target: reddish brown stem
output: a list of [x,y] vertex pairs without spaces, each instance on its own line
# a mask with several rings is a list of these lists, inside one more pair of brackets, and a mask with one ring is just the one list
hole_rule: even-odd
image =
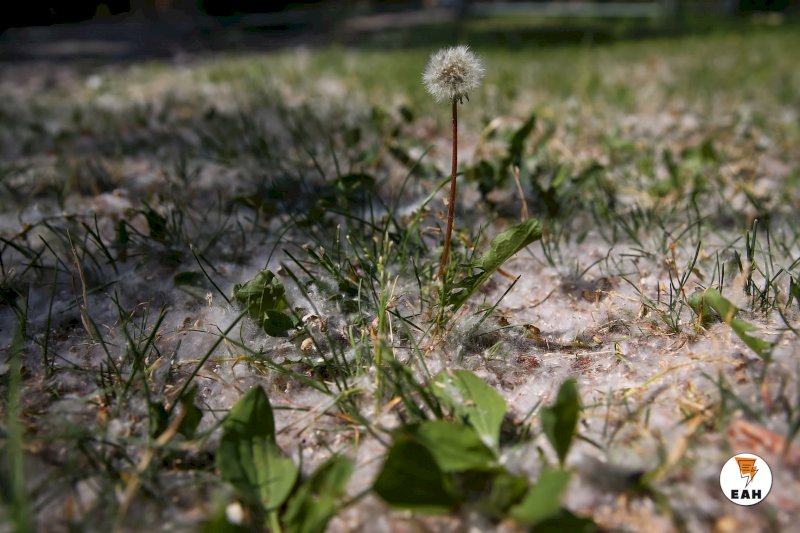
[[457,176],[458,130],[457,107],[457,99],[452,99],[452,134],[453,138],[452,147],[452,162],[450,191],[448,207],[447,226],[444,243],[444,248],[441,260],[439,276],[444,280],[446,270],[449,256],[451,237],[454,219],[454,214],[457,183],[456,174]]

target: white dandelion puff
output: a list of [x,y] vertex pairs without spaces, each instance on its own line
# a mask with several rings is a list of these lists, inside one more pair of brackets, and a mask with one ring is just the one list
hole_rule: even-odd
[[454,100],[461,100],[468,96],[468,92],[479,87],[485,71],[481,61],[467,46],[462,45],[440,50],[432,54],[423,74],[423,81],[427,90],[437,101]]

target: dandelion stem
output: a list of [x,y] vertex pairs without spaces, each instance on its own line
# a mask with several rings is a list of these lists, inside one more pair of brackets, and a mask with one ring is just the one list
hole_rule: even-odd
[[458,130],[457,105],[457,98],[452,98],[452,134],[453,138],[452,147],[452,162],[450,192],[448,205],[447,226],[444,243],[444,248],[441,260],[439,275],[444,282],[449,255],[451,238],[453,225],[457,183],[457,178]]

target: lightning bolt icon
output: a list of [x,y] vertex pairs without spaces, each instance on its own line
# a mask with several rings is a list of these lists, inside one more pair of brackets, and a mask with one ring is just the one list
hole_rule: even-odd
[[741,477],[744,478],[748,478],[748,481],[746,482],[745,489],[753,479],[758,470],[758,469],[753,468],[750,472],[742,474]]
[[736,460],[739,467],[740,473],[741,478],[748,478],[745,488],[752,482],[758,470],[755,466],[756,460],[755,458],[740,457],[736,457]]

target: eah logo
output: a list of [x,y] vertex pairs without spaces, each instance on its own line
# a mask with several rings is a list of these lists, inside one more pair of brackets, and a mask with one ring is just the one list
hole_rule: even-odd
[[720,484],[722,491],[729,500],[738,505],[748,506],[756,504],[766,498],[772,486],[772,473],[766,462],[757,455],[746,453],[742,453],[730,458],[723,467],[720,474]]

